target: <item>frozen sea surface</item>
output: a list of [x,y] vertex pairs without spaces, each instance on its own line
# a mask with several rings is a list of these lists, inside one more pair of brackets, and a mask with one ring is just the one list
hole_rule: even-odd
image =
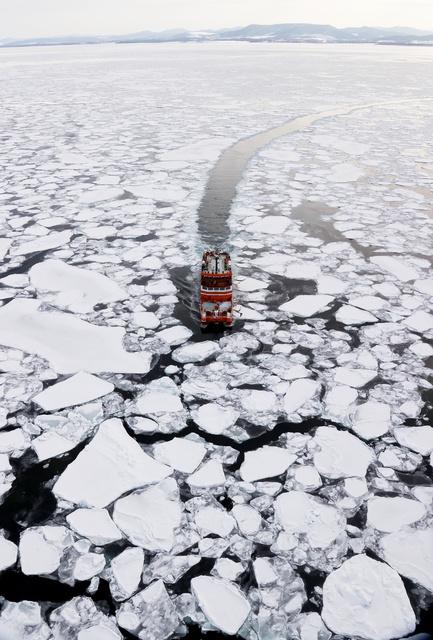
[[[390,640],[432,631],[433,515],[432,357],[433,353],[433,150],[432,49],[418,48],[225,43],[58,47],[0,51],[3,81],[0,210],[0,638],[42,640],[100,640],[235,637],[250,640]],[[197,266],[204,246],[223,243],[232,253],[240,314],[232,331],[201,334],[197,322]]]

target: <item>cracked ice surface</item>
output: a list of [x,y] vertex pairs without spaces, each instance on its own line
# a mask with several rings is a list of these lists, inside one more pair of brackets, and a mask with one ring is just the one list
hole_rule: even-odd
[[[409,61],[398,48],[309,47],[220,43],[178,45],[56,48],[56,65],[49,49],[1,50],[5,97],[1,115],[5,132],[0,153],[4,176],[0,190],[0,507],[1,634],[12,640],[120,640],[123,635],[158,640],[211,631],[252,640],[396,639],[411,632],[433,593],[431,371],[433,324],[431,255],[433,148],[431,144],[431,101],[385,105],[317,121],[266,146],[249,163],[230,211],[228,244],[234,260],[236,295],[242,314],[232,333],[201,335],[189,307],[195,308],[194,272],[202,247],[197,235],[197,210],[208,175],[221,153],[235,142],[300,115],[340,106],[422,97],[430,80],[430,50],[414,48]],[[227,72],[227,62],[242,80],[242,88]],[[21,586],[27,600],[14,602]]]

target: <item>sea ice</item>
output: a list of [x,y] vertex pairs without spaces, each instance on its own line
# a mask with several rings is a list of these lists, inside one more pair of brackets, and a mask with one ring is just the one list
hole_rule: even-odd
[[246,452],[244,461],[240,468],[240,475],[243,481],[248,482],[253,482],[262,479],[282,475],[296,459],[296,455],[291,454],[288,450],[280,447],[270,446],[265,446],[254,451]]
[[289,388],[284,397],[284,409],[288,415],[295,413],[300,409],[318,393],[320,389],[320,383],[309,379],[298,379],[291,383]]
[[92,204],[105,201],[119,199],[124,193],[123,189],[115,188],[100,188],[93,188],[86,191],[83,191],[79,198],[79,203],[84,204]]
[[249,277],[244,277],[246,278],[240,279],[237,283],[237,289],[244,292],[251,292],[267,288],[267,283],[257,279]]
[[224,407],[214,403],[208,403],[201,406],[191,415],[200,428],[209,433],[217,435],[221,434],[234,425],[239,417],[239,413],[231,407]]
[[182,473],[190,473],[194,472],[202,461],[206,453],[206,448],[203,443],[194,441],[187,438],[174,438],[167,442],[156,443],[153,447],[153,455],[159,461]]
[[191,580],[191,590],[198,604],[210,623],[220,630],[229,635],[235,635],[244,623],[249,615],[251,607],[248,601],[239,588],[227,580],[206,576],[197,576]]
[[356,369],[346,366],[334,368],[334,381],[342,385],[347,385],[354,388],[359,388],[363,387],[373,380],[377,375],[377,371],[369,369]]
[[26,600],[22,600],[19,602],[9,602],[5,599],[0,616],[0,640],[35,640],[51,640],[53,636],[47,624],[44,622],[39,603]]
[[101,424],[97,433],[92,440],[60,476],[53,488],[55,495],[65,500],[84,506],[101,508],[106,506],[124,493],[147,484],[155,483],[170,475],[172,469],[156,461],[145,453],[134,439],[128,435],[119,419],[110,419]]
[[433,427],[426,425],[422,426],[404,427],[395,428],[394,432],[394,436],[400,445],[408,448],[424,456],[429,455],[433,450]]
[[405,528],[383,537],[380,542],[384,560],[402,575],[419,584],[433,593],[433,528],[419,529]]
[[58,292],[54,302],[55,304],[80,313],[90,313],[96,304],[113,302],[127,298],[129,294],[116,283],[104,275],[95,271],[76,267],[55,259],[48,259],[33,266],[29,271],[30,281],[37,290]]
[[301,491],[292,491],[278,495],[275,501],[275,514],[278,521],[285,531],[290,534],[305,535],[311,548],[316,549],[323,549],[332,544],[338,536],[344,532],[346,522],[345,518],[336,508],[317,497]]
[[138,491],[116,501],[114,506],[113,517],[115,523],[125,534],[132,543],[150,551],[170,551],[174,543],[174,531],[180,525],[182,512],[179,500],[176,481],[172,479],[168,479],[158,484],[142,491]]
[[200,362],[217,354],[220,350],[218,344],[212,341],[204,341],[202,342],[194,342],[178,348],[172,354],[173,360],[180,363]]
[[113,595],[116,600],[124,600],[130,597],[139,587],[144,561],[144,550],[138,547],[134,547],[126,549],[112,559],[110,566],[110,589]]
[[93,544],[98,546],[110,544],[121,539],[122,534],[113,522],[107,510],[105,509],[77,509],[66,516],[66,520],[68,524],[75,532],[91,541]]
[[416,619],[402,581],[397,572],[385,564],[363,555],[356,555],[345,561],[341,567],[334,571],[326,578],[323,588],[323,602],[322,617],[327,627],[337,634],[349,637],[359,637],[366,640],[389,640],[407,635],[415,629]]
[[121,635],[114,621],[97,608],[92,599],[87,597],[76,597],[53,610],[49,617],[53,635],[55,640],[121,640]]
[[334,300],[334,296],[324,295],[300,295],[278,307],[283,311],[289,315],[294,315],[306,318],[328,309],[328,305]]
[[60,526],[40,526],[26,529],[22,534],[19,545],[20,562],[22,572],[27,575],[46,575],[51,574],[58,569],[64,549],[73,544],[73,538],[71,533],[66,527]]
[[166,279],[161,279],[159,280],[152,280],[146,287],[146,291],[150,294],[156,296],[161,296],[171,294],[176,294],[176,288],[170,280]]
[[362,310],[354,306],[348,305],[344,305],[338,309],[335,315],[337,321],[347,325],[359,325],[373,322],[377,322],[378,318],[368,311]]
[[86,581],[101,573],[105,566],[105,558],[103,554],[93,553],[84,553],[77,558],[73,571],[73,576],[75,580],[82,581]]
[[373,496],[368,502],[367,517],[367,524],[380,531],[390,533],[398,530],[423,518],[426,512],[425,506],[420,501],[398,496],[392,497]]
[[159,331],[156,335],[162,339],[166,342],[171,346],[175,346],[187,341],[192,335],[192,331],[186,327],[182,325],[176,325]]
[[0,344],[35,354],[47,359],[57,372],[64,374],[86,371],[92,373],[106,372],[143,373],[149,372],[151,356],[147,353],[128,353],[123,347],[122,341],[125,333],[124,329],[117,327],[98,326],[86,322],[68,313],[39,311],[40,304],[37,300],[20,298],[12,301],[0,309]]
[[132,314],[132,318],[133,322],[136,326],[145,328],[150,329],[156,329],[160,325],[160,321],[158,317],[152,312],[141,311],[137,311]]
[[45,389],[40,393],[33,397],[33,402],[40,406],[44,411],[55,411],[63,408],[86,403],[99,398],[113,391],[114,385],[85,372],[80,372],[62,382],[57,383]]
[[[14,565],[16,563],[18,550],[16,545],[11,541],[6,538],[2,535],[0,535],[0,571],[3,571]],[[1,633],[0,636],[1,639]]]
[[414,280],[418,277],[418,272],[411,266],[396,258],[388,256],[374,256],[370,258],[371,262],[379,266],[384,270],[390,273],[399,280],[403,282]]
[[246,536],[255,535],[259,530],[261,525],[262,519],[259,512],[250,505],[242,504],[235,504],[231,513],[234,517],[242,534]]
[[433,315],[422,310],[420,310],[415,312],[403,321],[405,325],[417,332],[423,333],[429,331],[433,329]]
[[19,245],[14,247],[10,250],[10,254],[16,256],[23,255],[27,255],[32,253],[41,252],[60,247],[63,247],[68,245],[72,235],[71,231],[64,231],[60,232],[54,232],[43,237],[23,242]]
[[334,166],[331,172],[328,177],[328,180],[332,182],[339,183],[353,182],[357,180],[364,175],[362,170],[358,167],[350,163],[341,163]]
[[183,411],[183,406],[179,394],[179,389],[174,381],[168,377],[163,377],[152,381],[146,385],[144,390],[138,397],[136,401],[136,411],[142,415],[179,412]]
[[121,605],[118,611],[117,616],[118,625],[142,640],[161,640],[171,638],[180,623],[176,609],[169,596],[162,580],[157,580],[143,590]]
[[194,519],[197,526],[204,536],[211,534],[217,535],[221,537],[226,537],[231,533],[235,526],[235,519],[223,509],[212,505],[209,505],[197,510],[195,514]]
[[331,479],[353,477],[351,476],[364,477],[369,466],[374,461],[374,453],[370,448],[355,436],[345,431],[340,431],[335,428],[323,426],[318,428],[310,446],[314,449],[314,464],[319,473],[323,476]]
[[192,488],[209,488],[221,486],[225,484],[225,474],[221,462],[214,460],[210,460],[204,464],[194,473],[188,477],[187,482]]
[[283,234],[287,228],[289,226],[290,222],[288,218],[283,216],[264,216],[262,219],[254,223],[247,228],[250,233],[277,234]]
[[366,440],[374,439],[383,435],[388,432],[391,425],[391,415],[389,405],[374,401],[369,401],[358,406],[354,414],[351,428],[358,436]]

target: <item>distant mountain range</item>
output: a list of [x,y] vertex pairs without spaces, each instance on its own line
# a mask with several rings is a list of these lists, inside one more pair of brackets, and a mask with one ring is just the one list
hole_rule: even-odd
[[140,43],[224,41],[314,43],[362,43],[416,45],[433,45],[433,32],[403,27],[388,28],[372,27],[346,28],[337,28],[330,25],[323,25],[296,23],[290,24],[256,25],[210,31],[191,31],[180,29],[175,29],[158,32],[145,31],[124,35],[98,36],[74,36],[0,40],[0,47],[16,47],[62,45],[113,43]]

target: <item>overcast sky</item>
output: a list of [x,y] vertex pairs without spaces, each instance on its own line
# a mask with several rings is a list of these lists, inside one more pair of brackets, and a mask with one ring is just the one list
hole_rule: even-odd
[[245,25],[251,23],[306,22],[332,24],[336,26],[407,26],[433,30],[433,0],[0,0],[0,37],[16,37],[82,34],[120,34],[149,29],[156,30],[178,27],[193,29],[216,28]]

